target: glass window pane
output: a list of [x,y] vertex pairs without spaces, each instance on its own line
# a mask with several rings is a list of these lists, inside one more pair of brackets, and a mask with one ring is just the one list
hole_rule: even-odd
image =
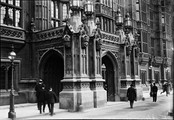
[[7,24],[9,25],[13,25],[13,9],[11,8],[8,9],[9,18],[7,18]]
[[16,27],[20,27],[20,11],[18,10],[16,10],[15,17],[16,21],[15,19],[15,25]]
[[13,6],[13,0],[8,0],[8,4],[12,4]]
[[51,3],[51,17],[54,17],[54,4],[52,0]]
[[56,21],[56,27],[60,26],[59,25],[58,21]]
[[6,0],[0,0],[2,2],[6,2]]
[[63,4],[63,19],[65,19],[68,14],[67,11],[67,5],[65,4]]
[[59,13],[58,9],[58,5],[56,3],[55,6],[55,17],[58,18],[59,18],[58,13]]
[[13,19],[13,9],[11,7],[8,11],[9,15],[10,18]]
[[15,3],[16,6],[20,6],[20,0],[16,0]]
[[55,21],[51,20],[51,27],[54,27],[54,22]]
[[1,12],[0,10],[1,18],[0,16],[1,21],[0,21],[2,25],[4,22],[4,20],[3,22],[5,15],[5,13],[6,11],[4,6],[1,6]]

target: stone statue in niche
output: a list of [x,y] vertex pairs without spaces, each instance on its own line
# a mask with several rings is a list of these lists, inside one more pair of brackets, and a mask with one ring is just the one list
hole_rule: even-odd
[[70,36],[66,33],[63,37],[64,40],[64,44],[66,48],[70,48],[71,47]]
[[88,46],[89,40],[89,36],[85,34],[85,36],[84,34],[81,38],[81,44],[82,48],[86,48]]

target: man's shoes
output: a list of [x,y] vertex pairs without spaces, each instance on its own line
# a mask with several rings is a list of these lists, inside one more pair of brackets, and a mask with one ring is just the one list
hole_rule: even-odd
[[51,116],[55,115],[55,113],[50,113]]

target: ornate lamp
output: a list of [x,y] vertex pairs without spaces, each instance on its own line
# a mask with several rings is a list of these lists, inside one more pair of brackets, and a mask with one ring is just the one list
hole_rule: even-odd
[[94,12],[94,9],[93,2],[90,1],[92,0],[88,0],[84,6],[84,11],[87,16],[91,16]]
[[123,17],[119,8],[116,15],[116,19],[115,22],[116,26],[118,26],[119,29],[123,24]]
[[12,50],[9,54],[8,58],[10,59],[11,63],[12,70],[11,68],[12,72],[11,81],[11,83],[10,99],[10,109],[8,114],[8,118],[12,118],[12,119],[16,118],[16,114],[14,110],[14,94],[13,90],[14,92],[13,79],[13,74],[14,64],[14,60],[16,56],[16,54],[13,49],[15,48],[12,46]]
[[125,21],[124,25],[125,31],[128,35],[129,33],[132,28],[132,21],[131,21],[129,13],[127,13],[125,17]]
[[82,9],[82,1],[80,0],[70,0],[70,9],[73,11],[80,11],[78,10]]

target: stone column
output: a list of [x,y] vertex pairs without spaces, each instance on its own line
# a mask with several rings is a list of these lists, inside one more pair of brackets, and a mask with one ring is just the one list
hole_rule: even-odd
[[96,38],[96,35],[90,38],[89,45],[89,71],[90,79],[92,80],[91,85],[91,89],[93,92],[94,106],[95,108],[100,107],[105,105],[107,101],[107,97],[106,92],[103,87],[104,78],[103,80],[102,77],[102,72],[101,74],[102,70],[101,65],[102,64],[101,59],[101,40],[100,38]]
[[63,109],[67,109],[70,111],[78,111],[82,109],[93,108],[93,93],[90,89],[90,84],[91,80],[89,79],[88,66],[88,47],[89,37],[86,24],[81,22],[81,13],[76,11],[76,13],[75,11],[70,19],[70,23],[69,27],[71,31],[71,35],[69,34],[65,31],[64,42],[65,40],[64,51],[64,67],[65,65],[64,74],[64,78],[61,82],[63,83],[63,90],[60,94],[60,108]]

